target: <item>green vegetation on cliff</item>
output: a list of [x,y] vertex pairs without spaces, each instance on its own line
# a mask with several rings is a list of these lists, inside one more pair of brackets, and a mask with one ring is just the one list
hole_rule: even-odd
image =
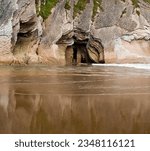
[[92,17],[94,18],[98,10],[98,9],[102,9],[101,5],[102,1],[103,0],[93,0],[93,5],[94,3],[93,9],[93,13]]
[[[78,3],[74,5],[74,17],[78,16],[76,15],[82,12],[85,8],[88,1],[86,0],[80,0],[77,2]],[[102,9],[101,5],[102,1],[103,0],[93,0],[93,16],[92,14],[93,18],[96,14],[98,10],[98,9]]]
[[[56,6],[56,4],[60,1],[58,0],[44,0],[46,1],[41,0],[42,2],[42,3],[39,10],[41,10],[37,13],[41,16],[42,16],[43,19],[47,19],[48,17],[51,13],[52,8]],[[73,13],[74,17],[76,17],[78,13],[79,14],[85,9],[87,2],[87,0],[78,0],[78,1],[74,6],[74,15]],[[101,5],[102,1],[103,0],[93,0],[93,13],[92,17],[94,18],[98,10],[99,9],[103,10],[102,9]],[[131,0],[133,5],[134,5],[135,8],[139,7],[139,0]],[[65,7],[65,9],[70,10],[71,8],[70,3],[69,5],[70,0],[66,0]],[[150,0],[142,0],[145,2],[150,3]],[[126,0],[121,0],[124,1]]]
[[44,4],[44,2],[42,3],[40,8],[39,15],[42,16],[43,19],[47,19],[48,17],[51,13],[52,8],[55,7],[58,2],[58,0],[46,0]]
[[71,8],[70,3],[69,5],[69,0],[66,0],[65,7],[65,9],[70,10]]
[[139,7],[138,2],[138,0],[132,0],[132,2],[135,8]]
[[78,0],[77,4],[74,5],[74,17],[76,17],[78,13],[82,13],[80,12],[82,11],[85,9],[87,2],[87,0]]
[[[139,8],[139,3],[138,5],[139,1],[140,0],[132,0],[133,5],[137,8],[138,6]],[[150,3],[150,0],[142,0],[145,2]]]
[[[139,5],[139,0],[131,0],[133,5],[134,5],[135,8],[141,7]],[[139,16],[140,15],[140,11],[138,10],[136,10],[137,15]],[[142,0],[145,2],[150,3],[150,0]]]
[[146,2],[150,3],[150,0],[143,0]]

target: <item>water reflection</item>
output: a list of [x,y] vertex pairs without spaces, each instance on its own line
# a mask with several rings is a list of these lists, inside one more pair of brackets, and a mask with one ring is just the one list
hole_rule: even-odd
[[150,117],[148,116],[150,113],[150,72],[144,70],[130,69],[126,68],[104,67],[99,68],[95,67],[61,68],[37,67],[13,67],[8,69],[2,69],[3,73],[0,73],[0,133],[56,133],[150,133]]

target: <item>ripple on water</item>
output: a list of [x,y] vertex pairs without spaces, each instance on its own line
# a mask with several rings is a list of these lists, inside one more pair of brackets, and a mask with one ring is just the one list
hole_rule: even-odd
[[77,67],[55,67],[55,68],[47,66],[6,67],[0,67],[0,123],[0,133],[150,133],[150,119],[148,115],[150,114],[150,72],[149,70],[124,67],[118,66],[120,67],[105,65],[99,66]]

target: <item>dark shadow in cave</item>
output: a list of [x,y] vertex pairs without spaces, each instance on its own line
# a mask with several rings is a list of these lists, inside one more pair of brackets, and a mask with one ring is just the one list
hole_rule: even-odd
[[87,46],[87,42],[76,42],[72,45],[73,51],[73,64],[75,64],[75,65],[79,63],[87,63],[88,64],[93,63],[91,59],[89,57],[86,46]]
[[68,46],[66,50],[66,61],[67,65],[72,65],[70,64],[75,65],[82,63],[90,64],[95,62],[91,60],[88,54],[87,47],[86,49],[88,41],[75,41],[73,45],[72,46]]
[[[104,48],[100,41],[95,38],[94,38],[91,36],[85,36],[84,33],[79,33],[81,32],[77,33],[73,36],[72,35],[74,34],[70,33],[67,35],[63,35],[57,43],[57,44],[70,44],[73,42],[75,42],[71,45],[68,45],[65,51],[66,66],[67,65],[74,65],[81,64],[86,63],[84,64],[101,63],[105,63],[104,52]],[[72,41],[69,43],[68,42]]]

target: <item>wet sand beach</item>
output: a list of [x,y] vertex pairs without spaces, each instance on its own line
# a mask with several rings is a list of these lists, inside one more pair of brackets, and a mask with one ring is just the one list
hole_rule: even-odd
[[11,67],[7,66],[5,67],[1,66],[0,69],[0,133],[27,134],[43,134],[47,133],[54,134],[64,133],[71,134],[69,133],[78,134],[76,133],[85,134],[96,134],[94,133],[102,134],[115,133],[120,134],[135,133],[139,134],[144,133],[150,133],[150,70],[141,68],[110,66],[96,66],[74,67],[60,67],[38,66],[15,66]]

